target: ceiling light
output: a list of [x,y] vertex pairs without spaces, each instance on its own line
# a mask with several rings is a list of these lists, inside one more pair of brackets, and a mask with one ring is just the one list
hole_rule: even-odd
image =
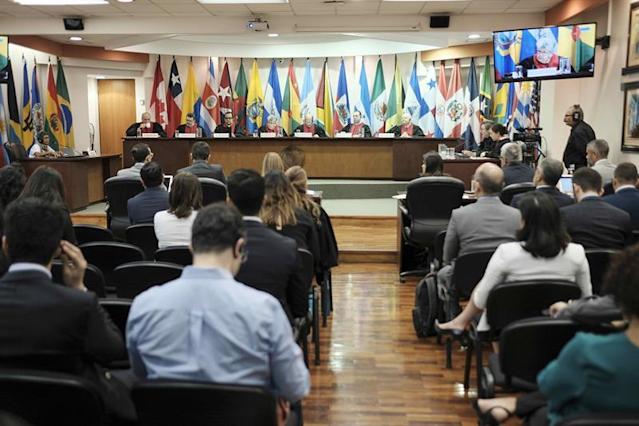
[[69,37],[69,40],[74,41],[82,41],[83,39],[82,37],[78,36],[73,36]]
[[97,75],[96,74],[95,79],[104,79],[107,78],[103,75]]
[[277,37],[280,35],[277,33],[270,33],[269,32],[268,37]]
[[196,0],[202,4],[263,4],[267,3],[282,4],[286,4],[290,2],[287,0]]
[[471,40],[480,39],[481,37],[481,35],[479,34],[471,34],[467,36],[467,39]]
[[104,0],[14,0],[14,2],[21,5],[34,6],[66,6],[89,5],[101,5],[108,4],[108,1]]

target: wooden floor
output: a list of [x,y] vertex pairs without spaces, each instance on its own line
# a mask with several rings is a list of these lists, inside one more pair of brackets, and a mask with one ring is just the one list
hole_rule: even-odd
[[434,338],[418,339],[413,330],[411,315],[414,298],[415,281],[399,284],[396,264],[347,264],[334,269],[333,280],[335,310],[327,327],[321,330],[322,365],[311,367],[312,389],[304,404],[305,425],[476,425],[476,418],[461,384],[463,363],[461,351],[454,354],[454,370],[444,370],[444,347],[437,345]]

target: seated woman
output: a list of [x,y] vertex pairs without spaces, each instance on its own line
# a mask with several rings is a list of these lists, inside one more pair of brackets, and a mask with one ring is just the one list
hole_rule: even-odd
[[200,183],[195,175],[183,172],[176,175],[172,182],[169,198],[169,209],[162,211],[156,213],[154,217],[154,228],[158,243],[158,247],[161,248],[172,246],[186,246],[190,244],[191,240],[191,231],[193,223],[197,214],[197,210],[202,207],[202,193]]
[[296,207],[301,208],[311,215],[315,223],[319,224],[321,212],[319,207],[313,200],[311,196],[307,194],[307,175],[304,169],[299,166],[293,166],[287,170],[285,174],[293,186],[296,191],[297,197]]
[[267,123],[262,126],[258,129],[258,134],[261,136],[262,133],[273,133],[277,136],[284,136],[284,137],[288,136],[286,132],[280,125],[278,121],[278,117],[274,115],[270,115],[268,118]]
[[566,417],[589,413],[614,412],[639,412],[639,398],[637,392],[639,380],[639,289],[636,278],[639,274],[639,246],[634,245],[615,257],[606,276],[606,288],[620,304],[629,325],[625,332],[603,335],[579,333],[564,347],[557,359],[549,364],[537,377],[539,391],[515,397],[488,399],[479,399],[476,407],[480,415],[492,423],[499,423],[514,415],[528,418],[530,424],[556,424]]
[[[590,296],[592,292],[589,267],[583,246],[571,243],[560,215],[557,205],[549,195],[534,190],[522,197],[520,207],[522,218],[522,226],[517,235],[518,241],[501,244],[490,259],[483,277],[474,289],[469,302],[461,313],[450,322],[435,325],[443,334],[467,329],[474,317],[484,312],[490,290],[498,284],[506,282],[551,279],[573,281],[581,288],[581,297]],[[488,330],[486,319],[483,314],[477,329]]]
[[263,158],[262,169],[262,173],[261,173],[263,177],[269,172],[274,170],[275,171],[285,172],[284,165],[282,159],[278,153],[274,152],[267,152]]
[[444,163],[442,157],[435,151],[430,151],[423,155],[423,162],[421,166],[421,172],[420,176],[424,177],[431,176],[446,176],[443,172]]

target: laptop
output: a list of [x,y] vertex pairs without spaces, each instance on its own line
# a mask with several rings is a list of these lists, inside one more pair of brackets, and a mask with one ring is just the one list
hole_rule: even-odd
[[558,186],[559,190],[563,193],[568,195],[573,196],[572,175],[562,175],[562,176],[559,181]]

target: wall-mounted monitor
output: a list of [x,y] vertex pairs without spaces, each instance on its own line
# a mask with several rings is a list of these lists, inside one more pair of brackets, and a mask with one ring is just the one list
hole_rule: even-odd
[[8,67],[9,63],[8,48],[8,37],[4,36],[0,36],[0,83],[6,83],[8,80]]
[[594,75],[596,28],[596,23],[581,24],[512,30],[493,32],[495,82],[500,83],[537,80],[590,77]]

